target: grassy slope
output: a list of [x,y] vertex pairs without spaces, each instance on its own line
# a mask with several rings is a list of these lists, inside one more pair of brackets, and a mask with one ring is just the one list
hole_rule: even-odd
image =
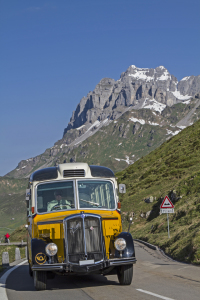
[[[195,124],[187,128],[163,144],[144,158],[142,158],[125,170],[115,174],[118,178],[119,183],[126,183],[128,193],[121,195],[122,209],[128,215],[132,212],[134,212],[132,231],[134,238],[139,238],[158,245],[168,253],[177,259],[188,262],[200,264],[200,200],[200,136],[200,121],[197,121]],[[166,214],[159,215],[160,207],[162,200],[165,195],[169,195],[175,205],[175,213],[170,215],[170,230],[171,238],[168,240],[167,231]],[[150,196],[154,197],[153,203],[147,203],[143,200]],[[149,211],[152,211],[148,218],[141,217]],[[127,219],[125,216],[124,221],[124,228],[128,227]]]
[[24,225],[24,224],[22,225],[13,231],[10,237],[10,242],[17,242],[22,240],[25,241],[27,240],[27,230]]
[[[0,239],[3,238],[6,232],[13,233],[14,229],[25,223],[26,217],[25,190],[27,186],[27,179],[17,179],[1,177],[0,180]],[[14,220],[11,219],[14,218]]]

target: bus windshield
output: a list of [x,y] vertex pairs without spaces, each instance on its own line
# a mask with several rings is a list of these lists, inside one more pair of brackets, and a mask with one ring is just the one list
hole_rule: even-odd
[[74,194],[74,185],[73,181],[65,181],[61,182],[47,183],[38,185],[37,190],[37,211],[40,213],[53,211],[74,209],[75,207]]
[[103,209],[101,208],[108,209],[115,209],[115,202],[113,188],[113,184],[109,181],[88,180],[84,180],[82,181],[78,181],[78,185],[79,207],[82,208],[90,208]]

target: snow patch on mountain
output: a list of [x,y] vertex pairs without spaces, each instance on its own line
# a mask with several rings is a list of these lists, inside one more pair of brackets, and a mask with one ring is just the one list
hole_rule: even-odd
[[166,128],[167,132],[167,135],[171,135],[170,134],[174,136],[178,134],[178,133],[182,131],[180,130],[178,130],[174,132],[167,129]]
[[146,74],[146,70],[140,69],[140,71],[137,67],[137,72],[134,74],[128,74],[128,76],[132,77],[138,80],[139,79],[147,81],[147,82],[150,81],[154,80],[154,77],[146,75],[145,72]]
[[186,101],[181,102],[184,104],[188,104],[192,101],[190,99]]
[[148,68],[139,68],[134,65],[132,65],[130,66],[134,69],[141,70],[148,70]]
[[120,161],[124,161],[129,165],[134,163],[134,161],[129,159],[129,156],[126,155],[126,157],[125,155],[126,159],[123,159],[115,158],[115,160]]
[[141,119],[137,119],[137,118],[132,117],[128,119],[135,123],[136,122],[138,122],[143,125],[145,124],[145,120]]
[[169,79],[170,80],[171,80],[171,76],[167,70],[165,70],[165,71],[161,76],[156,79],[156,80],[165,81]]
[[75,129],[78,130],[79,130],[85,126],[86,125],[83,125],[77,128]]
[[177,99],[185,101],[183,100],[190,100],[188,99],[192,98],[192,96],[186,95],[185,96],[180,93],[181,92],[177,90],[173,92],[172,93]]
[[[157,101],[154,99],[149,100],[150,99],[146,98],[143,104],[142,108],[150,109],[156,111],[160,112],[160,113],[165,109],[166,105]],[[147,102],[148,101],[148,104]]]
[[182,79],[179,81],[186,81],[192,76],[187,76]]
[[143,125],[146,124],[147,124],[155,126],[159,126],[160,124],[148,121],[149,122],[144,122],[146,121],[142,119],[138,119],[136,118],[133,117],[129,118],[129,120],[135,123],[138,122]]
[[60,146],[61,150],[63,147],[67,147],[69,145],[65,144],[61,144]]
[[176,126],[179,127],[181,129],[185,129],[187,127],[185,126]]
[[164,66],[160,66],[157,68],[164,69],[166,68]]
[[158,126],[160,124],[152,122],[149,121],[148,123],[151,125],[156,126]]

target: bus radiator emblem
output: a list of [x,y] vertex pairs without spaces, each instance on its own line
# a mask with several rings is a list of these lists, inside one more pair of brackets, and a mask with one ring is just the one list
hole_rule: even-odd
[[35,260],[37,264],[44,264],[45,263],[47,258],[45,254],[43,253],[39,253],[35,256]]

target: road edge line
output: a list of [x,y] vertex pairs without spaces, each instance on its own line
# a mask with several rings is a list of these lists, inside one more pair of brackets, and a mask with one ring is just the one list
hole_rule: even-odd
[[24,260],[26,261],[21,262],[15,266],[11,268],[2,275],[0,279],[0,299],[3,300],[8,300],[6,290],[6,281],[11,272],[13,272],[15,269],[24,264],[27,263],[28,260]]
[[157,294],[151,292],[141,289],[136,289],[137,291],[148,294],[161,299],[168,300],[174,300],[174,299],[167,297]]

